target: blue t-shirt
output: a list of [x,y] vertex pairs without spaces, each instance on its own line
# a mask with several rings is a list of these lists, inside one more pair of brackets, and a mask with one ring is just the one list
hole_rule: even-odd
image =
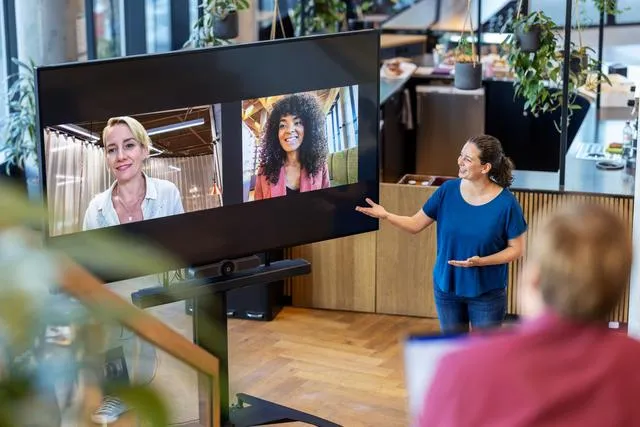
[[508,240],[518,237],[528,229],[521,207],[515,197],[508,189],[503,189],[498,196],[486,204],[478,206],[471,205],[463,199],[460,189],[461,179],[447,181],[439,187],[423,206],[424,213],[437,222],[437,254],[433,275],[434,285],[444,292],[448,292],[465,297],[474,297],[491,290],[506,287],[508,278],[508,264],[477,267],[458,267],[449,265],[448,260],[464,260],[473,256],[487,256],[504,250],[508,245]]

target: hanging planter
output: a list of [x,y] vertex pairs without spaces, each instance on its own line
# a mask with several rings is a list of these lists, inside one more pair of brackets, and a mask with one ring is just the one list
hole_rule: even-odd
[[[524,103],[523,114],[531,114],[536,117],[542,113],[550,113],[561,106],[557,99],[562,93],[552,89],[562,74],[557,66],[556,54],[558,46],[556,33],[557,27],[553,20],[541,11],[536,11],[526,15],[518,13],[512,21],[505,25],[503,31],[510,32],[503,45],[504,49],[507,53],[507,62],[513,74],[514,96],[521,99]],[[520,35],[535,32],[536,36],[534,40],[523,40]],[[534,46],[526,46],[529,41],[533,42]],[[533,39],[533,33],[528,37]],[[555,84],[547,84],[551,81]],[[532,52],[527,51],[534,48]]]
[[458,89],[465,90],[476,90],[482,86],[482,65],[477,62],[455,62],[454,86]]
[[588,55],[579,53],[572,53],[570,61],[570,71],[576,74],[580,74],[587,69],[589,59]]
[[220,18],[216,19],[214,26],[214,33],[216,37],[227,40],[232,39],[238,37],[239,31],[239,24],[238,13],[235,11],[230,11],[224,18]]
[[[474,37],[472,30],[471,5],[471,0],[467,0],[467,13],[455,54],[454,83],[454,87],[461,90],[476,90],[482,86],[482,65],[475,50]],[[469,23],[469,31],[471,42],[465,37],[465,30],[467,22]]]
[[515,18],[511,21],[507,22],[503,31],[510,27],[508,31],[513,32],[513,39],[512,43],[523,53],[533,53],[538,51],[542,42],[542,37],[543,31],[547,30],[549,26],[549,18],[545,16],[543,12],[537,11],[531,13],[527,15],[522,15],[522,0],[520,0],[517,7],[517,12]]
[[200,12],[199,17],[193,27],[189,39],[184,43],[183,47],[188,48],[198,48],[214,46],[227,45],[231,43],[230,40],[238,37],[239,33],[239,18],[238,11],[249,9],[249,0],[202,0],[198,5]]
[[541,29],[539,25],[535,24],[527,28],[524,25],[517,28],[515,32],[515,36],[517,40],[518,45],[521,51],[527,53],[535,52],[539,49],[540,45],[540,41]]

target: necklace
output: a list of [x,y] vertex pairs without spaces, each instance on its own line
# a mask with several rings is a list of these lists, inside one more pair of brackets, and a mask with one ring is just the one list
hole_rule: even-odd
[[146,194],[146,191],[143,191],[141,195],[130,205],[132,206],[127,206],[124,201],[120,196],[119,187],[116,187],[116,193],[114,197],[118,202],[124,210],[127,216],[128,222],[133,222],[134,218],[137,213],[136,211],[140,206]]

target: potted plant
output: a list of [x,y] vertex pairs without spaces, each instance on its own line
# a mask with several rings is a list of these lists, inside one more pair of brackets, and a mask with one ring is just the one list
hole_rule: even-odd
[[507,23],[511,31],[511,45],[517,45],[520,52],[527,53],[536,52],[540,47],[542,32],[550,29],[552,33],[556,26],[552,20],[541,11],[536,11],[524,16],[518,14],[512,21]]
[[196,21],[192,30],[190,38],[185,42],[184,47],[204,47],[224,45],[229,43],[229,40],[237,37],[239,32],[239,26],[238,11],[248,9],[250,5],[248,0],[204,0],[198,5],[202,12],[201,16]]
[[0,122],[0,133],[2,137],[3,144],[0,149],[0,153],[4,158],[4,174],[19,179],[26,180],[28,194],[37,194],[39,190],[39,175],[37,163],[36,124],[35,83],[34,63],[30,61],[26,63],[12,57],[12,62],[18,65],[18,72],[8,77],[9,88],[7,94],[8,113]]
[[[464,90],[474,90],[480,88],[482,84],[482,66],[475,48],[471,12],[471,0],[468,0],[466,16],[455,52],[454,79],[454,86],[459,89]],[[467,22],[469,23],[469,40],[465,35],[465,30]]]
[[507,54],[507,62],[514,75],[514,96],[524,98],[524,113],[530,112],[535,116],[545,112],[550,112],[559,107],[558,98],[559,94],[555,89],[554,83],[561,79],[562,74],[557,66],[556,55],[558,43],[556,32],[558,26],[543,12],[537,11],[527,15],[519,15],[507,26],[514,30],[520,27],[524,30],[535,25],[538,45],[534,52],[523,50],[521,41],[515,33],[510,34],[504,41],[503,47]]
[[[582,76],[589,71],[590,59],[589,51],[594,52],[593,49],[587,46],[581,46],[577,47],[572,41],[572,48],[570,52],[570,58],[569,62],[570,66],[570,72],[573,73],[577,77]],[[557,58],[559,62],[564,61],[564,50],[559,50],[557,53]]]
[[478,58],[474,48],[474,42],[469,40],[462,34],[455,51],[454,85],[457,89],[466,90],[474,90],[480,88],[482,84],[482,66]]
[[[575,7],[575,12],[577,17],[576,24],[576,28],[578,35],[578,45],[571,41],[570,66],[570,71],[576,78],[579,85],[583,85],[589,76],[593,75],[600,80],[604,79],[609,84],[611,84],[609,79],[601,70],[601,65],[597,61],[593,59],[596,53],[594,49],[588,46],[583,43],[582,32],[583,21],[588,19],[585,15],[581,2],[582,0],[576,0]],[[598,10],[613,14],[617,13],[616,4],[611,0],[593,0]]]
[[[314,34],[322,34],[338,32],[347,25],[346,19],[347,5],[343,0],[315,0],[317,1],[302,0],[294,7],[292,15],[296,33],[299,36]],[[301,18],[304,7],[304,24],[305,22],[304,34],[302,31],[302,22]]]
[[219,38],[226,39],[232,39],[237,37],[239,32],[239,26],[238,11],[249,8],[249,4],[248,0],[210,0],[211,10],[214,17],[214,32]]
[[604,11],[605,15],[616,15],[622,13],[622,10],[617,8],[617,0],[593,0],[593,2],[596,7],[598,11],[602,13]]

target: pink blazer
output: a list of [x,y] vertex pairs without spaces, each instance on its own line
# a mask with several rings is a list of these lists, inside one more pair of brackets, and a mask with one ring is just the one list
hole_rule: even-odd
[[[280,170],[279,180],[275,185],[269,182],[267,177],[259,172],[256,179],[254,198],[256,200],[272,198],[286,195],[286,186],[285,167],[283,166]],[[330,187],[328,168],[326,164],[316,176],[310,176],[305,170],[301,170],[300,185],[300,192],[312,191]]]

